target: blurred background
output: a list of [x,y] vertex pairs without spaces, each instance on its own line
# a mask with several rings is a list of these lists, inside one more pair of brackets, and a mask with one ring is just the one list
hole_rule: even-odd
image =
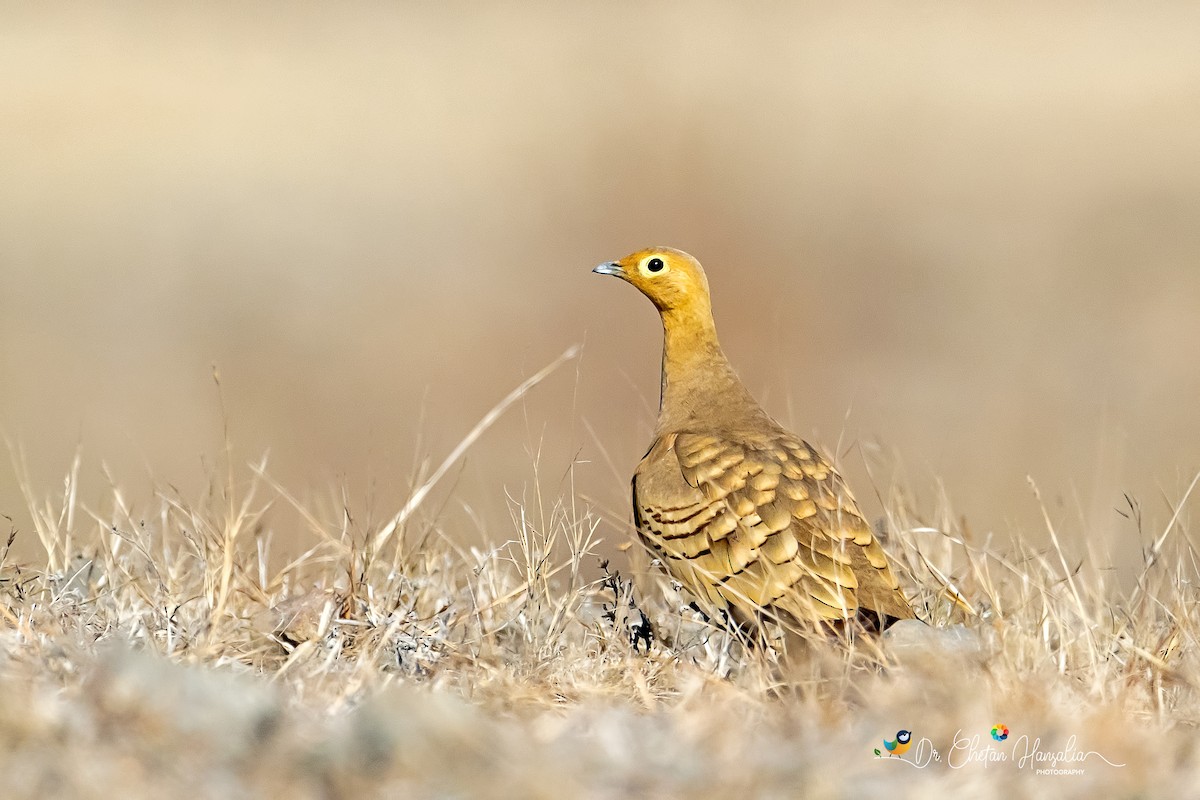
[[[688,249],[707,265],[724,346],[748,384],[778,418],[837,454],[870,513],[896,482],[912,487],[917,506],[932,517],[948,503],[980,535],[1044,537],[1032,475],[1056,524],[1118,565],[1137,556],[1136,528],[1118,513],[1128,492],[1161,525],[1200,465],[1200,69],[1197,4],[720,4],[414,4],[124,4],[64,6],[5,3],[0,31],[0,430],[21,447],[36,492],[57,492],[79,445],[85,461],[82,501],[100,511],[109,501],[103,464],[137,507],[148,508],[155,485],[199,496],[222,460],[224,421],[239,465],[270,451],[270,473],[306,502],[345,493],[364,520],[388,518],[408,496],[414,463],[441,459],[499,398],[574,342],[584,355],[533,391],[470,451],[430,502],[449,531],[474,543],[511,537],[507,497],[531,496],[535,471],[546,498],[573,488],[615,516],[627,515],[627,478],[646,447],[656,408],[660,331],[652,306],[628,287],[589,268],[653,243]],[[0,507],[31,546],[30,519],[8,463],[0,467]]]

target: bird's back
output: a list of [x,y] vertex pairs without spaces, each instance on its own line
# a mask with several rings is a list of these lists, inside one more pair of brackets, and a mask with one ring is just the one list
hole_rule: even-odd
[[751,622],[763,610],[801,620],[846,620],[862,608],[899,619],[913,616],[883,551],[838,473],[812,447],[782,429],[723,431],[715,426],[705,430],[665,432],[659,436],[636,470],[633,483],[636,526],[643,540],[659,556],[667,570],[692,591],[710,613],[727,609],[740,622]]

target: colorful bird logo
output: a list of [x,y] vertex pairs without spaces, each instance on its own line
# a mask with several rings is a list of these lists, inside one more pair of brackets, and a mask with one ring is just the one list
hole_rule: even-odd
[[999,723],[991,728],[991,735],[993,739],[999,742],[1007,739],[1009,735],[1009,728],[1003,724]]
[[890,755],[895,756],[902,755],[907,752],[911,744],[911,732],[907,730],[899,730],[894,741],[884,740],[884,744],[886,749]]

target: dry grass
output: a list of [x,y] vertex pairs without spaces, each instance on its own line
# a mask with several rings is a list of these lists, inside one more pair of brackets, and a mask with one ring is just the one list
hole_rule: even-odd
[[[870,637],[794,638],[784,652],[750,647],[699,619],[656,570],[634,570],[636,581],[598,574],[600,535],[610,524],[574,492],[572,471],[552,490],[537,480],[511,504],[512,520],[484,526],[498,546],[465,549],[418,500],[384,523],[362,523],[346,503],[325,511],[303,505],[270,479],[265,463],[225,471],[207,496],[193,503],[164,488],[152,508],[132,509],[115,483],[105,509],[80,504],[77,461],[59,492],[48,498],[20,478],[46,558],[36,566],[0,559],[0,760],[6,797],[353,797],[377,794],[426,797],[670,797],[1188,796],[1200,783],[1197,564],[1180,505],[1155,528],[1131,507],[1146,544],[1146,561],[1132,590],[1122,591],[1090,553],[1066,552],[1047,516],[1056,550],[996,553],[943,508],[921,515],[898,489],[886,498],[888,543],[915,604],[932,627],[896,628],[882,643]],[[310,549],[285,563],[272,550],[271,506],[292,505],[307,523]],[[1082,774],[1038,774],[1050,762],[1010,760],[1026,750],[1063,751],[1074,735],[1077,749],[1103,755],[1059,765]],[[924,769],[872,754],[901,727],[914,731],[910,763],[939,751]],[[1004,763],[963,763],[970,752],[984,754],[990,728],[1001,721],[1012,731]],[[644,614],[653,628],[653,642],[632,641]],[[413,482],[423,498],[445,469]],[[979,735],[978,748],[951,748],[956,738]]]

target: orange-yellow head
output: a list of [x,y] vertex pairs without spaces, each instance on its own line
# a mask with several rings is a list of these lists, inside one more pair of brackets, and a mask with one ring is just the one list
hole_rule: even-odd
[[665,247],[654,247],[635,252],[617,261],[603,263],[595,268],[593,272],[622,278],[637,288],[650,299],[661,312],[710,312],[709,286],[701,265],[694,257],[682,251]]

